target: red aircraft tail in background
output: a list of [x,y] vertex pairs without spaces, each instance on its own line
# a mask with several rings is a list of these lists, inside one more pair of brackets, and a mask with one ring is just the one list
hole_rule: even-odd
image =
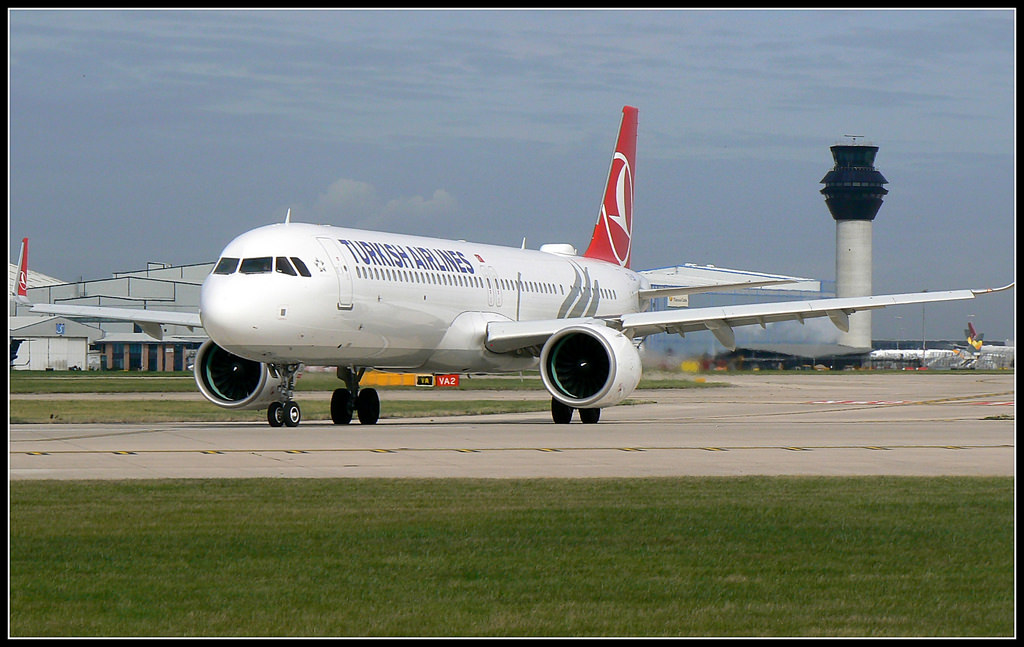
[[16,285],[13,286],[12,293],[16,301],[20,303],[28,303],[27,290],[28,254],[28,238],[23,238],[18,263],[18,273],[16,279]]

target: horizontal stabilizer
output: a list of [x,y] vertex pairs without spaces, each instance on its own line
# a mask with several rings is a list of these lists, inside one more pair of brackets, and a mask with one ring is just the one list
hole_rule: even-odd
[[821,286],[819,281],[807,278],[717,267],[712,265],[700,265],[690,263],[682,265],[638,272],[654,287],[639,290],[639,298],[642,300],[727,290],[762,288],[774,286],[787,286],[783,289],[800,292],[813,292],[820,293]]
[[804,279],[780,279],[776,280],[750,281],[691,286],[677,286],[643,289],[639,289],[639,298],[644,301],[662,297],[678,296],[715,291],[762,287],[786,284],[802,281]]

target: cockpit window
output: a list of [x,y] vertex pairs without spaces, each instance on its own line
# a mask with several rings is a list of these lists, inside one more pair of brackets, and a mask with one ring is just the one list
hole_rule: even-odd
[[296,257],[291,257],[291,260],[301,276],[310,278],[311,274],[302,260]]
[[213,271],[214,274],[224,274],[222,275],[232,274],[237,268],[239,262],[239,258],[223,257],[220,260]]
[[276,272],[292,276],[297,276],[296,272],[286,257],[276,257]]
[[244,274],[271,273],[273,266],[273,257],[259,257],[255,258],[247,258],[241,261],[240,272]]

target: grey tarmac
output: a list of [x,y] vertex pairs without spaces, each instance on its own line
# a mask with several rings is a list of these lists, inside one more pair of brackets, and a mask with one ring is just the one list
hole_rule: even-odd
[[[729,388],[636,391],[630,398],[639,403],[605,409],[598,425],[554,425],[547,412],[415,419],[382,419],[376,426],[340,425],[305,421],[297,428],[272,428],[264,423],[14,424],[9,426],[9,479],[243,478],[248,477],[313,478],[554,478],[779,475],[988,475],[1012,476],[1015,472],[1015,374],[976,374],[967,372],[710,374],[707,380],[730,383]],[[486,398],[487,391],[438,392],[438,397]],[[405,393],[382,391],[382,413],[386,416],[388,399],[410,399]],[[544,397],[540,392],[513,397]],[[432,397],[421,391],[412,397]]]

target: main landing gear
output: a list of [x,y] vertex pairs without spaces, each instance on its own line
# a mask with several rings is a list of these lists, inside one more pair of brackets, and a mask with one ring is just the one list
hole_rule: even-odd
[[366,425],[372,425],[377,423],[380,413],[380,399],[374,388],[359,389],[359,383],[366,369],[356,369],[352,367],[338,367],[337,372],[338,377],[346,382],[346,387],[337,389],[333,392],[331,402],[331,416],[334,424],[344,425],[350,423],[355,412],[360,423]]
[[[551,400],[551,412],[553,421],[557,424],[570,424],[573,412],[577,410],[553,398]],[[578,409],[581,421],[585,424],[596,424],[600,418],[601,408],[592,408],[590,409]]]

